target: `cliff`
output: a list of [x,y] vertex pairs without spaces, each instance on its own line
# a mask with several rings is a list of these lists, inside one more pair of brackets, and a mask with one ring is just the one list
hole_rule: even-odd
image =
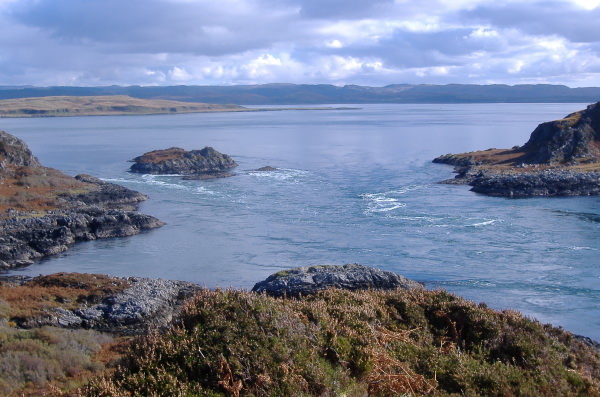
[[133,159],[134,164],[130,168],[130,172],[150,174],[176,174],[202,178],[203,176],[207,178],[218,176],[230,176],[227,171],[237,166],[237,164],[229,155],[220,153],[211,147],[206,147],[200,150],[194,150],[188,151],[173,146],[172,148],[148,152]]
[[142,194],[120,186],[108,183],[87,175],[79,175],[74,178],[64,174],[57,170],[42,166],[33,155],[25,143],[10,134],[0,131],[0,269],[28,265],[34,260],[65,251],[72,244],[77,241],[86,241],[103,238],[131,236],[142,231],[162,226],[162,222],[155,218],[135,211],[139,203],[148,198]]
[[455,165],[456,179],[443,181],[452,184],[470,184],[473,191],[493,195],[514,197],[596,195],[600,195],[600,102],[588,106],[585,110],[570,114],[562,119],[540,124],[532,133],[529,140],[521,147],[515,147],[511,149],[490,149],[482,151],[458,154],[449,154],[436,158],[432,162]]

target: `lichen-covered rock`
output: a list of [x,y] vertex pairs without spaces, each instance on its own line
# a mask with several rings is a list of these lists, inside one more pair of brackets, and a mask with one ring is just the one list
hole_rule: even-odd
[[358,264],[349,264],[345,265],[337,265],[302,267],[280,271],[270,276],[265,280],[255,284],[252,291],[278,297],[285,296],[306,296],[328,288],[335,288],[351,290],[378,289],[406,289],[423,288],[422,284],[391,272]]
[[229,155],[221,153],[210,147],[206,147],[200,150],[187,151],[178,147],[173,147],[168,149],[151,151],[144,154],[133,159],[134,164],[130,168],[130,172],[149,174],[168,174],[195,175],[208,174],[222,172],[229,170],[237,166],[237,164]]

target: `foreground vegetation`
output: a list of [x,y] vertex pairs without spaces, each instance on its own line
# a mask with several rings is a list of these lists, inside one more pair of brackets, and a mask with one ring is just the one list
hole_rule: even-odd
[[513,311],[498,312],[440,291],[379,291],[357,292],[329,290],[301,299],[276,298],[235,290],[204,291],[187,304],[179,321],[166,333],[139,339],[112,376],[96,379],[82,391],[89,396],[221,396],[374,395],[493,396],[600,396],[600,354],[577,340],[569,333],[528,319]]

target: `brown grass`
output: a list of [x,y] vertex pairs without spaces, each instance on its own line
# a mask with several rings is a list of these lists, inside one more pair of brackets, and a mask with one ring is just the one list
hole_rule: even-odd
[[17,285],[10,283],[0,283],[0,299],[9,306],[9,310],[3,310],[6,318],[12,321],[23,322],[39,316],[47,316],[51,310],[61,307],[67,309],[75,309],[85,303],[92,304],[100,302],[104,297],[117,293],[125,289],[129,284],[126,280],[103,275],[71,273],[58,273],[51,275],[38,277],[22,285]]
[[14,167],[8,166],[0,176],[0,218],[5,217],[7,209],[11,208],[22,211],[43,211],[59,209],[62,205],[59,196],[63,194],[78,193],[97,189],[97,186],[81,182],[55,169],[44,167]]
[[136,161],[143,164],[154,164],[180,158],[186,151],[181,148],[173,147],[168,149],[156,150],[145,153],[145,154],[137,158],[136,157]]
[[181,113],[214,112],[248,111],[251,110],[237,105],[229,105],[183,102],[177,101],[153,99],[149,100],[140,99],[122,95],[114,96],[63,96],[27,98],[0,100],[0,117],[33,117],[66,116],[101,115],[150,114]]

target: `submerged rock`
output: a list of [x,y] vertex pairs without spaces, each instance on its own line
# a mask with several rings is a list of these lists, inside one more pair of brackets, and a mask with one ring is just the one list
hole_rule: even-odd
[[192,175],[216,175],[227,171],[237,166],[237,164],[229,155],[220,153],[211,147],[206,147],[200,150],[187,151],[178,147],[173,147],[168,149],[151,151],[144,154],[133,159],[134,164],[130,168],[130,172],[149,174],[169,174]]
[[254,171],[263,172],[277,171],[278,169],[274,167],[268,166],[266,166],[259,168]]
[[424,288],[421,283],[406,278],[395,273],[357,264],[348,264],[346,265],[337,265],[302,267],[280,271],[270,276],[265,280],[255,284],[252,291],[260,293],[264,292],[269,295],[278,297],[285,296],[301,296],[309,295],[328,288],[337,288],[351,290],[380,289],[405,289]]

